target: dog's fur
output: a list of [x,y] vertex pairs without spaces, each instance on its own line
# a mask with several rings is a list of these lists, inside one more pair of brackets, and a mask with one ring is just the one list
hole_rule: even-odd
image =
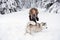
[[38,23],[34,25],[34,23],[33,21],[31,25],[30,21],[27,25],[26,29],[26,33],[25,34],[27,33],[32,34],[34,32],[39,32],[43,30],[45,27],[46,29],[46,23],[43,22],[39,23]]

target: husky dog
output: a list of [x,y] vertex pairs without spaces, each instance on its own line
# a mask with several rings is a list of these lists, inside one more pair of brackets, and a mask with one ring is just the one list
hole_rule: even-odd
[[46,25],[46,23],[42,22],[41,23],[37,23],[37,24],[32,21],[33,22],[28,22],[26,29],[25,35],[27,33],[32,34],[34,32],[39,32],[46,28],[47,28]]

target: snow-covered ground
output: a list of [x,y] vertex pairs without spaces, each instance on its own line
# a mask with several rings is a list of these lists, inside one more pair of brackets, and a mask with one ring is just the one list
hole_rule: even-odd
[[41,11],[41,9],[39,9],[39,15],[38,15],[40,20],[37,22],[46,22],[47,24],[48,29],[41,31],[43,32],[35,33],[34,35],[30,35],[28,34],[24,35],[26,26],[27,22],[28,24],[29,19],[28,15],[29,17],[28,12],[29,14],[29,9],[25,9],[27,10],[24,10],[17,12],[4,15],[0,15],[0,40],[60,40],[60,14],[57,14],[45,12]]

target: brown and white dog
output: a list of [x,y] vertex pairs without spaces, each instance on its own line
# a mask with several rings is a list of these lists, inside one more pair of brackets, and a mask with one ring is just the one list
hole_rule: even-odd
[[32,21],[28,22],[26,29],[25,35],[27,33],[32,34],[34,32],[39,32],[46,28],[47,28],[46,25],[46,23],[42,22],[41,23],[37,23],[37,24]]

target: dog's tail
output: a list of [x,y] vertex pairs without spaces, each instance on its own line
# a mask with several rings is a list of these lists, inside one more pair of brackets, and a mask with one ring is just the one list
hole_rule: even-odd
[[32,24],[33,25],[37,24],[35,22],[31,21],[27,23],[27,25]]

